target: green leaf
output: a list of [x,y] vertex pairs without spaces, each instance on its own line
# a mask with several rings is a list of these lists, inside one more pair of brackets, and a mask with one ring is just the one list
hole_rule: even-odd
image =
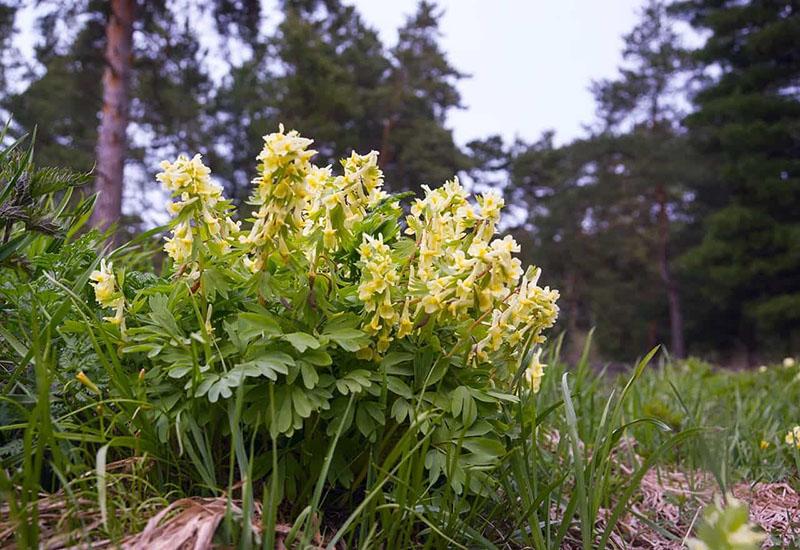
[[313,389],[317,384],[319,380],[319,376],[315,368],[311,365],[305,362],[301,362],[299,363],[304,386],[309,389]]
[[323,335],[329,338],[333,341],[340,347],[346,351],[355,352],[369,345],[370,339],[368,335],[362,331],[352,328],[342,328],[331,331],[324,332]]
[[155,294],[149,298],[148,302],[151,310],[150,317],[155,324],[164,329],[173,337],[181,337],[182,333],[173,314],[168,308],[168,297],[164,294]]
[[265,376],[271,380],[276,381],[278,374],[288,374],[288,366],[295,364],[293,358],[284,352],[273,350],[266,350],[254,358],[239,365],[241,368],[249,369],[253,367],[257,368],[259,374]]
[[192,371],[192,365],[182,365],[169,369],[168,376],[175,379],[181,378]]
[[398,424],[403,422],[406,418],[410,418],[413,411],[413,407],[411,405],[407,400],[402,398],[397,398],[394,402],[392,406],[391,413],[392,416]]
[[278,323],[274,320],[269,312],[265,309],[261,308],[258,312],[244,312],[239,314],[239,330],[243,333],[239,336],[248,342],[257,336],[269,338],[279,336],[282,332]]
[[314,349],[312,350],[308,350],[303,354],[302,358],[312,364],[318,366],[328,366],[332,364],[332,358],[326,351],[318,349]]
[[346,396],[349,393],[360,393],[365,388],[371,386],[371,381],[369,380],[370,372],[364,369],[357,369],[352,371],[340,379],[336,381],[336,386],[339,392]]
[[316,349],[320,346],[320,342],[312,335],[302,332],[293,332],[295,333],[284,334],[283,339],[287,341],[301,353],[305,352],[308,348]]
[[487,463],[494,462],[505,454],[506,450],[502,443],[493,439],[482,437],[477,438],[467,438],[462,441],[462,447],[486,462]]
[[312,405],[303,389],[297,386],[292,386],[292,400],[294,407],[294,409],[301,418],[308,418],[311,414],[313,410]]
[[388,376],[386,380],[387,388],[392,392],[398,395],[408,399],[413,399],[413,393],[408,385],[404,381],[399,378],[392,376]]

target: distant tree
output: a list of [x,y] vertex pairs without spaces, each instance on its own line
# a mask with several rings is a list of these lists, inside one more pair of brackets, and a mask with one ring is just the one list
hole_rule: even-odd
[[[248,19],[237,19],[219,12],[223,5],[158,1],[139,2],[133,5],[94,0],[66,3],[43,0],[36,24],[39,40],[35,53],[36,68],[25,75],[29,83],[20,91],[0,93],[0,106],[14,115],[19,133],[38,126],[37,155],[43,162],[64,165],[84,171],[96,166],[96,189],[100,192],[94,221],[101,226],[117,220],[120,214],[123,181],[119,166],[138,167],[151,171],[157,157],[193,150],[206,152],[212,130],[209,111],[215,90],[206,68],[207,54],[201,48],[192,23],[203,15],[207,9],[219,8],[211,14],[228,34],[222,36],[223,40],[248,34],[237,25],[251,24]],[[108,31],[118,40],[126,41],[128,30],[110,10],[114,7],[125,10],[133,8],[131,50],[127,53],[110,43]],[[141,178],[129,178],[125,183],[126,193],[135,195],[134,182],[144,183]],[[104,106],[104,77],[110,85]],[[113,65],[125,61],[123,71]],[[105,108],[110,116],[100,116]]]
[[710,307],[709,318],[713,319],[717,342],[739,343],[753,362],[753,352],[773,346],[782,354],[796,349],[800,335],[800,150],[800,6],[795,2],[771,0],[688,0],[677,2],[673,9],[709,38],[695,53],[695,60],[705,72],[706,84],[694,99],[697,110],[685,120],[697,151],[714,163],[715,172],[704,185],[696,187],[696,201],[709,214],[701,223],[702,240],[684,259],[702,288],[702,300]]
[[136,13],[136,0],[110,0],[108,16],[105,28],[105,66],[103,70],[102,89],[103,102],[97,140],[95,189],[98,195],[91,221],[93,226],[104,229],[120,219],[122,210],[123,181],[127,144],[127,134],[130,104],[130,86],[133,58],[133,30]]
[[680,113],[675,104],[681,75],[685,72],[684,53],[667,14],[665,2],[658,0],[650,0],[643,9],[640,22],[624,37],[623,66],[615,79],[595,83],[594,90],[603,131],[618,136],[618,148],[624,156],[624,181],[619,184],[627,186],[628,206],[644,210],[638,215],[644,221],[652,214],[655,233],[652,237],[652,260],[657,263],[669,314],[670,352],[677,357],[685,357],[684,324],[678,282],[673,272],[673,255],[671,249],[673,219],[683,212],[688,178],[692,171],[687,162],[685,140],[678,132]]
[[[18,6],[16,1],[12,0],[0,0],[0,56],[5,55],[6,52],[10,52],[12,45],[12,39],[14,35],[14,25],[16,13]],[[7,60],[0,61],[0,89],[7,89],[8,83],[6,79],[6,70]]]
[[336,0],[282,0],[281,5],[283,19],[272,35],[264,37],[252,34],[247,41],[254,54],[241,65],[233,68],[220,89],[215,102],[218,134],[225,137],[219,148],[218,173],[226,180],[234,195],[241,199],[245,197],[263,134],[276,130],[279,123],[315,139],[314,148],[319,151],[318,163],[334,163],[354,149],[364,152],[378,148],[385,76],[389,65],[384,48],[376,32],[365,24],[355,8]]
[[439,24],[441,14],[434,3],[423,0],[418,5],[417,11],[399,31],[399,42],[391,49],[392,65],[388,79],[388,96],[380,142],[381,164],[387,174],[387,183],[394,190],[417,190],[421,184],[437,185],[450,178],[459,171],[468,167],[467,159],[455,143],[452,132],[446,125],[447,115],[453,109],[462,107],[460,94],[457,89],[458,81],[465,76],[451,65],[439,44],[440,35]]
[[631,360],[645,348],[658,342],[663,292],[658,283],[658,270],[652,259],[653,220],[649,210],[640,206],[641,197],[630,193],[636,179],[625,164],[630,160],[621,148],[618,135],[600,134],[559,147],[554,146],[552,133],[546,133],[539,141],[525,147],[516,146],[510,165],[510,188],[507,194],[512,205],[527,205],[527,213],[512,233],[533,251],[533,256],[525,259],[541,266],[547,275],[547,283],[559,288],[562,294],[560,320],[568,335],[568,351],[573,357],[580,352],[584,334],[591,328],[597,328],[597,347],[606,357]]
[[[106,3],[97,1],[70,7],[42,3],[43,12],[36,22],[35,63],[39,67],[35,70],[17,60],[4,59],[18,74],[20,79],[12,89],[0,89],[0,105],[13,116],[17,135],[30,131],[37,125],[37,156],[44,165],[59,165],[86,172],[94,165],[99,115],[102,104],[102,92],[101,83],[104,63]],[[70,29],[69,37],[60,36],[58,30]],[[82,14],[82,25],[77,23],[78,14]]]

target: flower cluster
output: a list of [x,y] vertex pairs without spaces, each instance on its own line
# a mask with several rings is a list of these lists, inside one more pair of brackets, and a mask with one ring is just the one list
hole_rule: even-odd
[[[363,313],[362,329],[373,337],[373,343],[359,351],[358,357],[379,359],[396,339],[422,336],[441,327],[454,327],[467,355],[481,362],[520,360],[526,349],[543,341],[542,331],[556,322],[558,292],[538,285],[539,270],[531,267],[525,274],[516,255],[521,249],[513,237],[496,238],[504,201],[497,191],[489,191],[473,201],[457,178],[434,190],[424,185],[425,195],[414,202],[406,219],[405,236],[386,238],[380,233],[357,235],[364,230],[363,220],[387,197],[376,151],[361,155],[354,153],[342,161],[343,173],[335,176],[330,168],[312,165],[312,141],[282,127],[265,137],[250,202],[257,207],[251,229],[243,235],[227,215],[227,204],[198,156],[165,163],[158,179],[180,199],[169,207],[177,219],[165,249],[178,264],[197,257],[195,232],[203,232],[202,239],[218,244],[216,252],[226,253],[237,235],[240,265],[254,274],[268,269],[266,260],[276,253],[286,260],[290,255],[307,260],[309,274],[318,269],[317,259],[325,252],[324,270],[347,269],[346,278],[356,277],[358,301]],[[544,367],[536,353],[524,374],[533,392],[538,390]],[[354,274],[352,262],[337,260],[333,253],[344,249],[345,256],[356,249],[360,258]]]
[[521,262],[511,254],[520,250],[513,237],[491,240],[495,233],[503,202],[497,192],[490,192],[478,198],[478,208],[468,202],[465,190],[455,178],[436,190],[425,189],[425,197],[416,201],[407,220],[408,226],[406,233],[415,237],[418,248],[418,258],[409,287],[415,286],[422,291],[421,307],[427,315],[434,315],[444,311],[452,317],[460,317],[472,313],[480,315],[490,312],[511,293],[521,274]]
[[[341,245],[342,231],[351,232],[354,226],[365,217],[368,209],[376,205],[388,195],[382,190],[383,174],[378,166],[376,150],[366,155],[359,155],[353,152],[350,157],[342,161],[344,172],[341,176],[333,177],[329,167],[320,168],[313,165],[307,179],[310,197],[303,216],[305,224],[303,234],[308,237],[321,232],[324,249],[336,251]],[[334,220],[343,220],[339,228],[334,227]]]
[[[392,327],[399,318],[392,301],[391,291],[399,281],[398,271],[391,255],[391,250],[383,241],[382,236],[375,238],[365,234],[364,239],[359,248],[359,252],[363,263],[361,282],[358,288],[358,298],[364,305],[364,310],[371,315],[371,319],[364,327],[367,332],[373,335],[377,335],[376,349],[379,354],[385,352],[391,341],[390,335]],[[369,347],[360,352],[362,357],[369,358],[372,354]]]
[[[415,202],[407,219],[406,233],[415,238],[416,252],[399,276],[404,286],[397,294],[404,297],[401,316],[395,313],[400,304],[390,304],[390,295],[387,291],[380,296],[386,316],[380,318],[383,339],[390,338],[386,326],[395,322],[395,337],[402,338],[414,333],[420,326],[445,324],[458,325],[468,320],[475,335],[480,335],[472,350],[479,361],[490,361],[490,353],[500,352],[508,356],[518,356],[520,348],[528,342],[535,344],[543,342],[542,330],[554,324],[558,311],[556,304],[559,292],[538,286],[539,270],[532,267],[523,277],[520,259],[514,257],[520,247],[512,237],[494,238],[504,200],[494,191],[477,198],[477,206],[470,203],[465,189],[455,179],[434,190],[424,186],[425,197]],[[535,389],[541,376],[541,365],[530,370],[529,382]],[[368,268],[362,271],[362,288],[369,289],[373,276]],[[361,250],[365,268],[369,263],[363,252],[373,252],[367,247]],[[374,326],[378,325],[377,316],[368,321]]]
[[[537,284],[542,270],[531,267],[523,277],[521,284],[504,300],[505,309],[494,309],[486,336],[476,344],[475,350],[479,358],[485,361],[488,357],[487,351],[496,352],[505,344],[516,346],[523,342],[530,335],[534,344],[543,343],[542,329],[551,326],[557,316],[558,309],[555,303],[559,294],[548,287],[542,288]],[[541,325],[542,318],[548,320],[548,324]]]
[[314,141],[300,136],[297,131],[285,132],[282,124],[279,131],[265,136],[263,149],[257,158],[259,175],[252,181],[256,186],[250,203],[258,207],[250,233],[240,239],[242,243],[255,249],[245,260],[247,267],[254,273],[262,270],[269,254],[277,249],[283,257],[288,257],[290,253],[287,242],[293,232],[300,230],[304,225],[302,213],[306,208],[309,195],[309,174],[313,182],[320,183],[330,175],[325,171],[313,170],[310,160],[317,151],[307,149]]
[[209,168],[204,165],[201,159],[201,155],[197,154],[191,159],[181,154],[173,164],[166,160],[161,163],[162,172],[156,175],[157,179],[177,200],[168,204],[168,211],[177,218],[170,237],[163,248],[176,264],[183,264],[191,260],[198,251],[195,248],[195,231],[200,240],[215,254],[226,254],[239,231],[239,227],[227,214],[229,207],[228,202],[223,199],[221,186],[211,181]]
[[124,298],[121,292],[117,290],[116,280],[113,270],[113,262],[106,263],[106,259],[101,259],[100,269],[93,271],[90,275],[91,283],[94,289],[96,302],[105,308],[111,308],[115,309],[115,317],[104,317],[105,320],[119,326],[124,327]]

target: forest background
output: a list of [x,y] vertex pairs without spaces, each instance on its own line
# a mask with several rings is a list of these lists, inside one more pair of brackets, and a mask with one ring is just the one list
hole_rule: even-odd
[[[551,130],[530,141],[486,135],[459,146],[447,117],[464,106],[458,85],[468,76],[452,64],[441,42],[442,7],[423,0],[399,30],[395,43],[385,43],[353,6],[339,0],[284,0],[271,12],[257,0],[118,0],[38,1],[0,0],[0,119],[13,118],[9,140],[36,128],[37,163],[92,171],[99,198],[92,223],[103,228],[115,223],[119,234],[134,234],[165,221],[165,200],[153,178],[159,159],[200,151],[231,198],[244,205],[262,137],[282,124],[315,138],[319,165],[358,151],[378,150],[388,189],[418,191],[422,185],[437,186],[456,174],[473,189],[500,188],[513,213],[504,229],[522,243],[526,262],[542,266],[548,284],[562,291],[560,323],[572,350],[579,350],[587,331],[596,327],[598,359],[627,362],[659,342],[674,356],[698,355],[729,365],[752,365],[793,354],[800,345],[800,7],[796,2],[771,0],[651,0],[643,5],[636,26],[625,36],[619,71],[614,77],[590,83],[597,113],[581,138],[558,144]],[[22,14],[34,19],[32,35],[20,41]],[[521,72],[531,57],[549,53],[519,51]],[[200,36],[214,35],[214,52]],[[30,44],[32,52],[20,52],[20,43]],[[511,73],[501,86],[515,86]]]

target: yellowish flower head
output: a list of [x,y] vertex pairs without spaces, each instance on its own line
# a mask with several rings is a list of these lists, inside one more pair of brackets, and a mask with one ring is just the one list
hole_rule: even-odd
[[76,376],[77,380],[86,387],[93,392],[99,395],[102,394],[98,386],[81,370]]
[[783,359],[783,366],[786,368],[791,368],[795,366],[796,364],[794,357],[787,357]]
[[789,445],[793,445],[798,448],[800,448],[800,426],[795,426],[785,435],[785,442]]

